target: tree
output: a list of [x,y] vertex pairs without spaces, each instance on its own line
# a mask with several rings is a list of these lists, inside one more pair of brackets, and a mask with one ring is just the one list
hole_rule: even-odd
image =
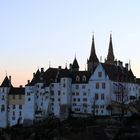
[[128,94],[126,86],[120,83],[114,83],[115,87],[116,86],[115,90],[116,100],[115,102],[118,107],[119,107],[120,113],[120,118],[123,119],[124,117],[125,112],[126,108],[126,103],[128,99]]

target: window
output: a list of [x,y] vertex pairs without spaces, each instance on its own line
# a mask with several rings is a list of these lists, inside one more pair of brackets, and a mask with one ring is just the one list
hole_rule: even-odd
[[96,83],[96,89],[99,89],[99,83]]
[[100,105],[95,105],[95,109],[96,107],[98,110],[99,106]]
[[95,96],[95,100],[98,100],[98,93],[96,93]]
[[3,105],[1,105],[1,112],[4,111],[5,111],[5,106]]
[[11,107],[14,109],[17,107],[14,105]]
[[83,107],[87,107],[87,103],[86,105],[84,102]]
[[79,85],[75,85],[75,88],[78,89],[79,89]]
[[101,96],[101,100],[104,100],[104,93],[102,93]]
[[58,98],[59,103],[60,102],[60,98]]
[[73,92],[72,95],[75,95],[75,92]]
[[88,110],[84,109],[84,113],[88,112],[86,111]]
[[31,101],[31,98],[28,98],[28,101]]
[[83,98],[83,101],[87,101],[87,98]]
[[105,89],[105,83],[102,83],[102,89]]
[[31,93],[27,92],[27,96],[30,96],[30,94]]
[[77,97],[79,94],[79,92],[76,92]]
[[73,101],[76,101],[76,98],[74,98]]
[[12,98],[15,99],[15,95],[13,95]]
[[65,86],[67,85],[63,84],[63,88],[65,88]]
[[58,92],[58,96],[60,96],[60,89]]
[[19,109],[22,109],[22,105],[19,105]]
[[19,112],[19,116],[22,116],[22,112],[20,110]]
[[88,94],[85,92],[84,91],[83,96],[86,96]]
[[13,116],[15,116],[15,111],[13,111]]
[[80,78],[77,74],[76,78],[76,82],[79,82],[80,80]]
[[54,96],[54,91],[51,91],[51,96]]
[[82,77],[82,81],[85,82],[86,82],[86,76],[85,75]]
[[2,96],[2,100],[4,100],[5,99],[3,94]]
[[102,72],[98,72],[98,77],[102,77]]
[[78,102],[80,102],[80,98],[78,98]]
[[103,109],[104,109],[104,105],[101,105],[100,108]]
[[50,98],[52,99],[53,102],[54,100],[54,98]]
[[19,99],[22,99],[22,97],[23,96],[19,95]]

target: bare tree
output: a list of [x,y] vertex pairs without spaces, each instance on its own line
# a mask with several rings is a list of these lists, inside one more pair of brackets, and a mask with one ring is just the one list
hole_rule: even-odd
[[120,83],[114,83],[115,87],[116,85],[115,91],[116,101],[115,102],[117,106],[120,111],[120,118],[123,119],[125,114],[126,107],[126,103],[128,100],[128,94],[126,86]]

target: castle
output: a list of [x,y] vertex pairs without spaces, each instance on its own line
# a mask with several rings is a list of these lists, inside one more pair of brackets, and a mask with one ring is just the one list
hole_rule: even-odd
[[[42,120],[50,116],[55,116],[61,119],[66,119],[70,115],[77,117],[83,117],[90,116],[94,117],[95,115],[100,116],[105,116],[116,115],[120,113],[120,109],[114,106],[122,102],[126,105],[137,100],[140,98],[140,80],[135,77],[128,63],[123,66],[123,62],[115,60],[115,58],[113,50],[112,35],[110,35],[109,47],[108,51],[107,58],[104,63],[99,62],[99,60],[96,54],[94,41],[94,37],[93,35],[90,55],[87,61],[87,70],[83,71],[79,71],[79,65],[75,56],[73,63],[72,63],[69,68],[61,68],[60,66],[57,68],[48,68],[45,72],[43,68],[37,70],[36,73],[33,73],[33,77],[31,81],[28,80],[28,83],[23,87],[13,87],[11,81],[11,76],[7,77],[7,75],[0,86],[0,127],[4,128],[8,126],[12,126],[18,124],[28,123],[32,123],[37,120]],[[124,115],[130,115],[131,113],[128,109],[124,109]]]

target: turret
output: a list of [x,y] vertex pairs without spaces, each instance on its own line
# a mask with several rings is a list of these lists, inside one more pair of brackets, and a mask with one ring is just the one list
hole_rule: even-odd
[[79,71],[79,65],[77,60],[76,57],[75,58],[72,65],[72,71]]

